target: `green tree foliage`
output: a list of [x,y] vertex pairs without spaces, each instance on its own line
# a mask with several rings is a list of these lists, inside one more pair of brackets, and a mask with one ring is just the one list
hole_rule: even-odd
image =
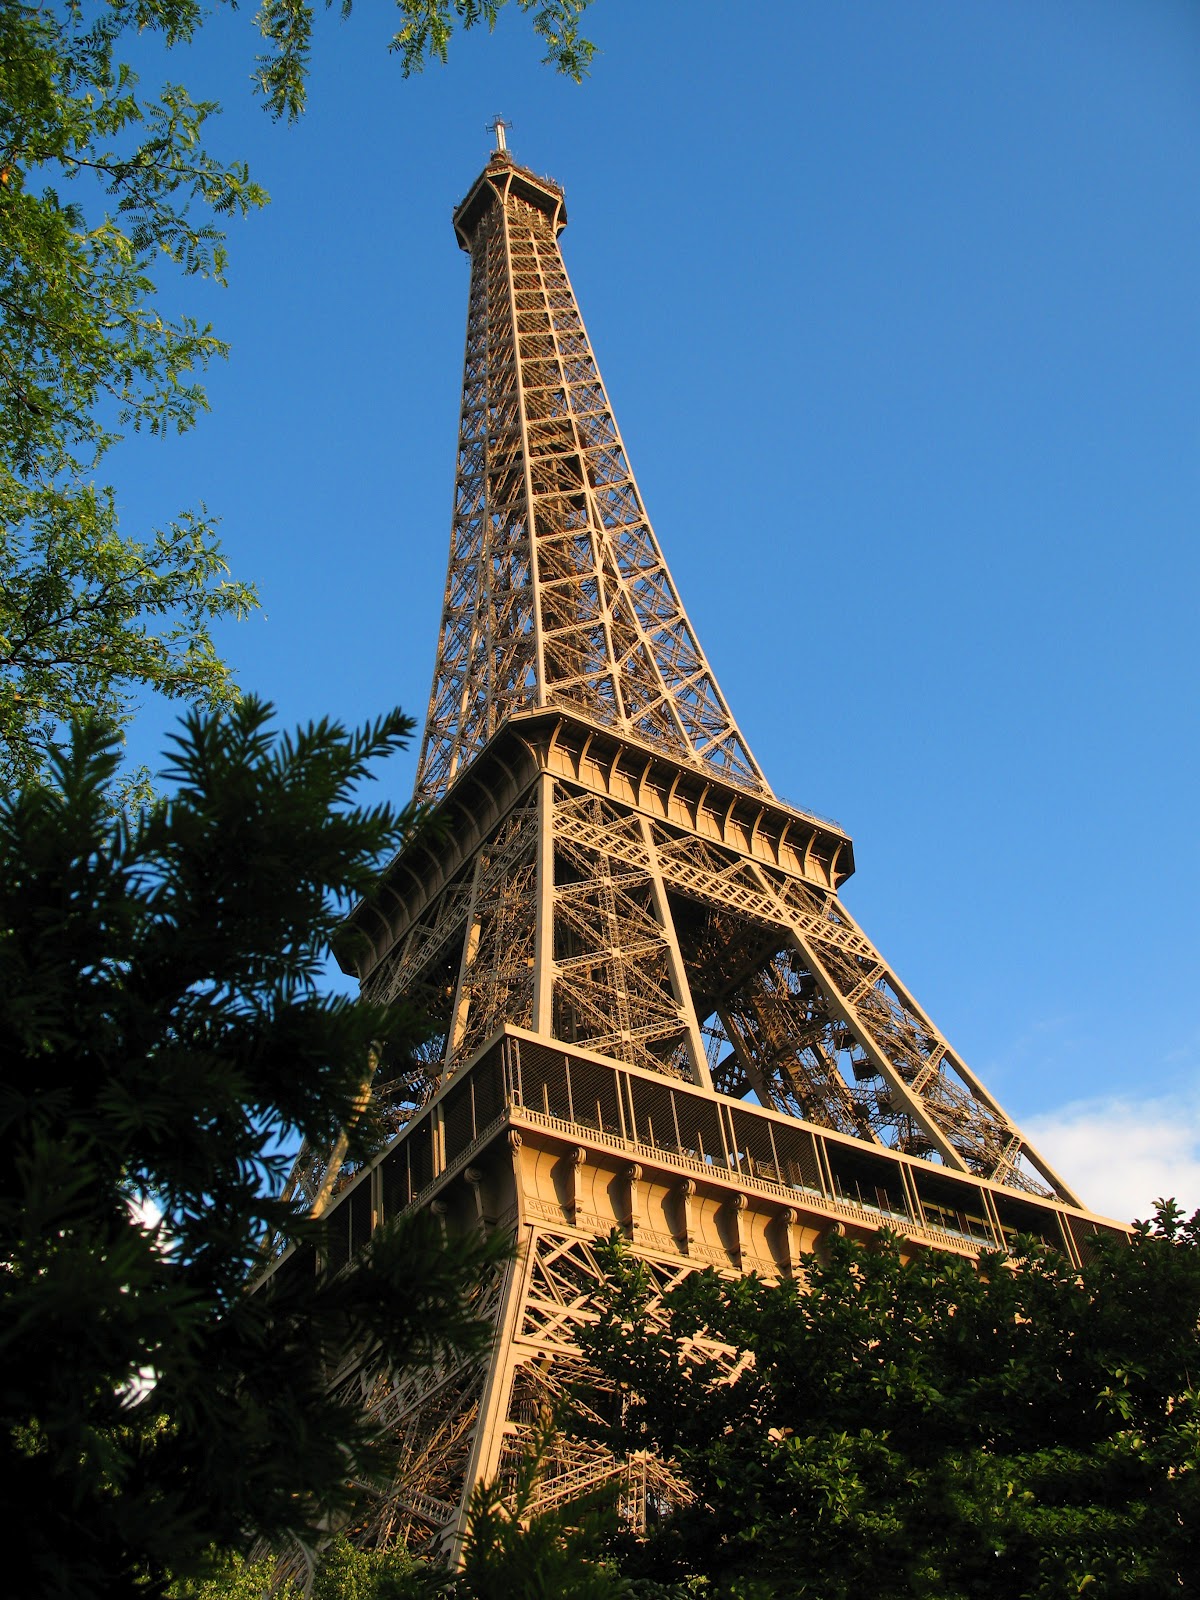
[[[676,1512],[643,1547],[625,1546],[624,1570],[647,1581],[644,1595],[811,1596],[816,1600],[1014,1600],[1086,1595],[1092,1600],[1149,1600],[1200,1595],[1195,1529],[1200,1525],[1200,1214],[1187,1223],[1170,1203],[1127,1249],[1112,1247],[1078,1273],[1057,1253],[1025,1240],[1020,1261],[989,1254],[978,1264],[937,1252],[902,1260],[898,1241],[885,1234],[872,1249],[839,1238],[806,1264],[804,1285],[697,1274],[667,1297],[664,1316],[654,1309],[649,1274],[613,1240],[606,1248],[609,1285],[603,1316],[580,1340],[619,1398],[608,1441],[619,1449],[651,1449],[675,1459],[697,1494],[696,1506]],[[689,1358],[687,1340],[699,1332],[739,1352],[733,1378],[719,1361]]]
[[220,1559],[214,1570],[201,1580],[181,1580],[170,1590],[170,1600],[260,1600],[269,1595],[272,1600],[430,1600],[445,1593],[450,1579],[444,1569],[434,1567],[399,1548],[386,1551],[356,1547],[342,1534],[327,1541],[312,1561],[311,1583],[307,1587],[294,1579],[277,1580],[278,1562],[270,1556],[251,1562],[236,1554]]
[[[325,723],[277,738],[265,708],[249,700],[224,718],[191,713],[174,745],[169,795],[133,817],[113,817],[106,796],[119,757],[112,733],[91,724],[53,762],[52,783],[28,786],[0,807],[0,1391],[0,1476],[6,1487],[8,1569],[35,1574],[25,1593],[62,1596],[157,1595],[167,1580],[202,1568],[206,1547],[237,1548],[250,1534],[315,1541],[349,1509],[352,1482],[391,1469],[353,1399],[329,1393],[326,1361],[358,1348],[394,1368],[483,1344],[465,1296],[509,1246],[479,1241],[448,1254],[433,1228],[417,1220],[377,1231],[353,1271],[320,1283],[311,1272],[282,1273],[257,1295],[244,1292],[267,1232],[310,1248],[320,1229],[296,1207],[272,1198],[299,1137],[327,1146],[343,1123],[353,1127],[352,1158],[370,1151],[379,1131],[356,1109],[370,1052],[403,1059],[423,1028],[406,1006],[357,1002],[322,991],[324,954],[347,898],[369,892],[380,862],[409,834],[413,815],[354,800],[373,760],[402,744],[411,725],[397,714],[355,734]],[[150,1224],[138,1203],[153,1200],[164,1220]]]
[[[258,603],[252,586],[231,579],[210,518],[202,512],[178,514],[165,529],[129,536],[118,528],[113,490],[94,481],[99,461],[124,429],[160,434],[189,429],[207,404],[200,379],[209,361],[227,350],[210,325],[165,311],[163,291],[197,279],[226,280],[225,228],[267,200],[242,163],[221,161],[206,148],[216,104],[194,100],[179,82],[146,93],[120,49],[130,33],[154,33],[169,50],[187,45],[205,17],[198,0],[4,0],[0,5],[0,782],[15,783],[46,772],[72,718],[94,710],[117,724],[132,716],[139,694],[150,691],[214,708],[233,703],[235,686],[214,645],[213,624],[246,615]],[[295,118],[303,109],[313,17],[306,0],[265,0],[256,19],[264,48],[257,61],[258,86],[272,115]],[[430,55],[445,60],[452,26],[494,25],[502,0],[400,0],[400,26],[393,41],[407,76]],[[585,0],[519,0],[559,70],[581,77],[592,52],[577,29]]]
[[445,1574],[410,1556],[402,1549],[383,1551],[356,1548],[342,1535],[325,1546],[316,1565],[311,1591],[312,1600],[417,1600],[437,1594],[444,1584]]
[[0,736],[0,784],[20,783],[49,773],[67,721],[93,712],[115,725],[130,720],[139,690],[220,707],[235,698],[230,672],[216,651],[211,625],[220,618],[243,617],[258,604],[250,586],[232,581],[211,520],[188,513],[144,541],[120,533],[111,490],[68,476],[47,485],[20,484],[0,468]]
[[242,616],[257,602],[250,587],[229,580],[210,519],[182,515],[170,528],[139,540],[119,533],[112,490],[92,481],[97,463],[123,427],[158,433],[189,428],[206,402],[197,375],[224,347],[207,325],[161,313],[157,297],[164,266],[188,278],[224,278],[225,256],[219,218],[242,215],[266,200],[241,164],[223,164],[204,150],[205,125],[217,107],[194,100],[177,84],[145,97],[132,70],[115,58],[118,38],[129,27],[157,28],[171,45],[190,38],[201,12],[190,0],[145,0],[43,7],[11,0],[0,7],[0,781],[17,782],[43,772],[69,718],[91,710],[126,719],[141,688],[218,706],[231,700],[232,683],[213,646],[211,623],[225,616]]
[[[315,7],[306,0],[263,0],[256,19],[268,48],[258,57],[257,86],[273,116],[294,119],[303,113]],[[395,0],[400,22],[389,45],[400,57],[404,77],[420,72],[428,60],[448,61],[449,42],[457,25],[467,30],[481,25],[492,31],[507,0]],[[545,47],[544,62],[578,83],[586,75],[596,47],[580,34],[581,19],[591,0],[515,0],[520,11],[532,15],[533,32]],[[343,18],[350,16],[353,0],[337,0]],[[325,9],[332,9],[336,0],[325,0]]]
[[274,1600],[301,1600],[301,1591],[296,1584],[289,1582],[274,1586],[275,1561],[269,1558],[251,1562],[238,1553],[221,1555],[213,1553],[208,1570],[202,1578],[179,1580],[169,1591],[170,1600],[262,1600],[265,1595],[272,1594]]

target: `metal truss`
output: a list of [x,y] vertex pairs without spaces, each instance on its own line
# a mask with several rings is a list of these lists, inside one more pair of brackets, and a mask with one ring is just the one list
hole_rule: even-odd
[[[586,1235],[621,1228],[663,1293],[696,1265],[794,1274],[829,1226],[901,1228],[919,1246],[968,1252],[999,1247],[1029,1227],[1084,1260],[1093,1219],[1065,1215],[1080,1203],[945,1038],[838,898],[854,854],[842,830],[775,799],[733,721],[684,613],[642,506],[558,249],[563,195],[498,152],[455,214],[456,232],[472,263],[451,552],[434,681],[415,794],[440,818],[386,869],[377,897],[355,910],[352,966],[371,1000],[411,999],[431,1016],[431,1037],[411,1061],[380,1064],[371,1092],[395,1144],[364,1173],[306,1146],[291,1191],[319,1208],[334,1196],[323,1271],[347,1268],[364,1230],[408,1207],[432,1204],[453,1228],[515,1228],[523,1253],[478,1293],[496,1339],[485,1363],[396,1377],[350,1362],[331,1381],[355,1391],[395,1447],[396,1479],[353,1533],[359,1541],[455,1553],[472,1485],[514,1479],[523,1449],[570,1395],[605,1418],[621,1400],[587,1371],[575,1340],[602,1277]],[[612,1484],[631,1527],[688,1494],[668,1462],[619,1461],[588,1440],[560,1437],[547,1458],[536,1505],[549,1508]],[[487,1078],[483,1068],[509,1045],[508,1028],[523,1035],[515,1075]],[[698,1341],[688,1358],[732,1365],[736,1353]]]
[[[722,845],[647,816],[597,793],[543,775],[478,850],[471,868],[458,873],[425,908],[365,986],[371,998],[419,994],[444,1021],[419,1062],[375,1091],[386,1119],[397,1128],[506,1021],[643,1068],[757,1101],[805,1121],[1022,1190],[1078,1201],[956,1053],[832,891],[762,865]],[[324,1176],[319,1156],[307,1150],[299,1171],[302,1193],[316,1193]]]
[[[589,1422],[601,1429],[619,1410],[623,1399],[585,1362],[576,1345],[577,1328],[596,1317],[603,1274],[590,1243],[577,1236],[537,1226],[530,1231],[521,1265],[511,1280],[509,1302],[498,1319],[498,1338],[488,1377],[486,1397],[491,1422],[479,1431],[476,1453],[470,1465],[472,1480],[512,1484],[533,1441],[551,1425],[573,1418],[583,1425],[578,1435],[567,1426],[554,1433],[529,1510],[531,1515],[554,1509],[604,1487],[614,1491],[620,1516],[633,1531],[644,1531],[649,1507],[661,1512],[692,1500],[690,1488],[672,1465],[641,1453],[621,1459],[583,1434]],[[661,1296],[684,1279],[694,1267],[648,1260],[647,1268],[654,1290],[648,1315],[666,1328]],[[715,1362],[732,1372],[737,1355],[727,1347],[698,1337],[684,1345],[684,1360]]]
[[[345,1349],[329,1375],[330,1389],[361,1405],[383,1441],[389,1442],[396,1466],[389,1486],[358,1483],[364,1509],[355,1523],[343,1530],[361,1548],[387,1548],[400,1543],[415,1553],[440,1554],[440,1530],[458,1516],[489,1363],[485,1357],[465,1362],[434,1361],[398,1372],[380,1368],[372,1348]],[[272,1578],[272,1593],[292,1581],[306,1587],[312,1579],[312,1552],[296,1546],[281,1555],[262,1542],[251,1551],[253,1560],[278,1554]],[[472,1309],[481,1320],[495,1323],[503,1303],[510,1269],[498,1266],[474,1291]]]
[[534,798],[515,810],[477,857],[446,1052],[446,1070],[453,1071],[456,1062],[470,1056],[507,1020],[525,1019],[532,1026],[538,829],[537,803]]
[[[524,799],[412,918],[366,980],[373,999],[416,994],[440,1020],[425,1057],[375,1089],[386,1119],[396,1128],[506,1021],[654,1070],[756,1098],[806,1120],[1023,1189],[1072,1196],[946,1041],[827,885],[766,863],[702,832],[698,805],[688,826],[544,773]],[[435,801],[501,731],[532,711],[556,705],[588,726],[615,728],[639,746],[773,799],[731,719],[682,610],[641,504],[558,249],[562,193],[497,153],[455,217],[472,265],[455,514],[438,659],[416,797]],[[321,1159],[307,1150],[296,1174],[300,1193],[320,1192]]]
[[[362,1485],[364,1510],[346,1532],[360,1548],[398,1545],[435,1558],[446,1553],[446,1537],[455,1531],[461,1539],[470,1488],[479,1481],[513,1484],[535,1437],[571,1416],[601,1426],[621,1401],[586,1364],[574,1343],[577,1326],[595,1316],[603,1275],[588,1242],[540,1228],[531,1235],[522,1261],[497,1269],[478,1289],[473,1310],[497,1330],[490,1354],[467,1364],[435,1363],[399,1374],[373,1370],[369,1351],[350,1354],[331,1378],[332,1387],[360,1402],[395,1458],[390,1485]],[[645,1530],[648,1506],[661,1511],[690,1502],[692,1492],[672,1466],[642,1452],[619,1459],[600,1444],[555,1427],[529,1510],[533,1516],[602,1489],[612,1491],[620,1518],[635,1532]],[[684,1359],[714,1361],[733,1369],[733,1354],[728,1348],[699,1338],[688,1343]],[[273,1582],[308,1579],[308,1553],[297,1549],[279,1560]],[[650,1271],[658,1296],[682,1280],[689,1270],[656,1263]],[[656,1297],[649,1314],[666,1322]]]
[[[691,1272],[704,1268],[805,1282],[806,1258],[846,1231],[865,1241],[888,1229],[908,1253],[933,1247],[971,1258],[1033,1236],[1081,1266],[1122,1230],[1069,1205],[927,1161],[887,1143],[887,1115],[867,1132],[833,1125],[868,1118],[854,1097],[832,1096],[829,1083],[847,1050],[781,931],[668,895],[684,970],[704,974],[707,1001],[719,995],[700,1032],[711,1044],[715,1089],[511,1024],[452,1072],[388,1150],[357,1174],[329,1211],[317,1258],[291,1255],[265,1271],[353,1272],[355,1252],[381,1223],[412,1208],[430,1208],[449,1239],[492,1229],[515,1236],[518,1253],[477,1288],[476,1309],[494,1330],[488,1355],[477,1362],[434,1361],[422,1370],[380,1371],[369,1350],[342,1354],[329,1384],[365,1408],[395,1461],[390,1484],[368,1486],[351,1537],[361,1544],[403,1543],[452,1562],[462,1546],[472,1492],[483,1482],[498,1485],[501,1496],[526,1486],[529,1447],[539,1447],[540,1474],[522,1515],[561,1507],[594,1490],[610,1489],[632,1530],[688,1500],[689,1490],[670,1461],[616,1456],[599,1443],[622,1414],[627,1392],[589,1369],[578,1335],[598,1312],[603,1276],[593,1241],[616,1233],[639,1259],[651,1286],[650,1325],[667,1331],[665,1299]],[[680,1350],[680,1360],[735,1378],[745,1357],[701,1332]],[[808,1096],[834,1105],[824,1129],[778,1105]],[[565,806],[602,827],[610,822],[572,794]],[[759,1106],[736,1101],[749,1079],[758,1085]],[[529,802],[516,806],[509,834]]]
[[418,798],[435,801],[514,710],[563,705],[757,791],[770,792],[727,707],[679,599],[646,515],[560,253],[556,234],[564,224],[561,192],[497,153],[455,219],[472,264],[451,548],[436,666],[417,784]]
[[[550,819],[555,838],[552,1032],[554,1036],[678,1077],[692,1077],[694,1021],[669,929],[664,926],[661,895],[637,817],[612,813],[597,796],[582,794],[559,796]],[[624,849],[609,848],[612,831],[620,833]]]

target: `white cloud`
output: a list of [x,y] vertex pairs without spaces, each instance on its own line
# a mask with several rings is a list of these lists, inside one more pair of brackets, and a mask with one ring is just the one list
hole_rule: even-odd
[[1026,1135],[1091,1209],[1119,1220],[1150,1217],[1155,1199],[1172,1196],[1188,1214],[1200,1207],[1200,1098],[1135,1100],[1115,1097],[1073,1103],[1024,1122]]

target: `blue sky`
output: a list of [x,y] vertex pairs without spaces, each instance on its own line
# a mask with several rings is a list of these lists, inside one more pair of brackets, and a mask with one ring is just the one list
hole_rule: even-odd
[[[449,215],[487,157],[486,122],[503,112],[516,158],[566,185],[564,253],[649,511],[689,612],[750,744],[780,795],[840,820],[855,838],[858,869],[845,900],[953,1042],[1094,1205],[1141,1214],[1165,1188],[1200,1206],[1196,653],[1200,484],[1200,9],[1190,0],[790,0],[729,6],[706,0],[594,0],[588,28],[601,50],[582,88],[554,77],[521,16],[452,42],[450,64],[406,83],[386,49],[392,10],[362,3],[348,24],[318,17],[310,110],[298,128],[273,126],[251,96],[252,10],[218,14],[170,72],[226,107],[214,142],[249,164],[274,197],[267,212],[233,229],[230,288],[190,296],[234,347],[208,384],[213,414],[181,441],[130,441],[111,464],[131,532],[202,500],[220,516],[231,568],[260,584],[266,614],[221,635],[244,687],[273,698],[288,721],[326,713],[357,721],[395,703],[425,714],[448,539],[467,281]],[[151,761],[168,717],[148,706],[130,753]],[[412,787],[412,759],[382,774],[398,799]]]

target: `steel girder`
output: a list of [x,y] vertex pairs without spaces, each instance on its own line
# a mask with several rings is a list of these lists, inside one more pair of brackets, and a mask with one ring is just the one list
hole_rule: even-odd
[[[443,1171],[454,1226],[515,1228],[520,1259],[479,1290],[497,1337],[486,1363],[395,1378],[349,1367],[332,1381],[354,1387],[396,1447],[397,1475],[355,1537],[453,1551],[472,1484],[515,1475],[520,1450],[562,1397],[588,1377],[573,1338],[600,1279],[586,1232],[622,1228],[663,1290],[700,1262],[745,1268],[770,1235],[777,1270],[800,1273],[792,1232],[816,1249],[831,1211],[862,1221],[835,1166],[894,1177],[878,1226],[910,1225],[938,1248],[971,1250],[1045,1212],[1078,1257],[1084,1237],[1063,1210],[1080,1203],[955,1051],[843,905],[836,890],[853,869],[852,844],[840,829],[775,799],[728,710],[684,612],[643,508],[558,248],[562,192],[497,153],[456,214],[456,231],[472,262],[449,572],[416,794],[440,819],[386,870],[378,897],[352,914],[361,938],[355,968],[370,999],[420,1001],[436,1026],[412,1061],[380,1063],[372,1091],[395,1142],[370,1171],[329,1172],[330,1153],[303,1149],[291,1184],[310,1203],[371,1180],[372,1222],[427,1202]],[[574,1052],[579,1070],[564,1072],[566,1104],[510,1093],[490,1106],[467,1168],[437,1167],[449,1105],[466,1094],[505,1027],[524,1031],[526,1054]],[[538,1494],[546,1508],[613,1481],[635,1526],[651,1500],[676,1504],[687,1492],[666,1465],[616,1461],[585,1441],[556,1441]],[[624,1102],[587,1075],[606,1062],[651,1083],[658,1120],[688,1096],[709,1102],[709,1132],[674,1130],[691,1174],[651,1185],[636,1129],[612,1130]],[[790,1120],[787,1136],[818,1151],[788,1191],[777,1153],[771,1195],[733,1136],[742,1098]],[[512,1203],[484,1204],[504,1141]],[[407,1150],[399,1201],[379,1171]],[[747,1173],[751,1199],[704,1194]],[[510,1123],[517,1109],[540,1130],[535,1152]],[[713,1163],[713,1129],[728,1129],[727,1169]],[[647,1222],[650,1188],[677,1222]],[[585,1209],[578,1176],[604,1161]],[[840,1151],[822,1184],[822,1147]],[[596,1387],[598,1413],[614,1400]]]
[[475,189],[468,219],[459,226],[471,252],[471,280],[450,555],[437,660],[417,781],[418,798],[435,801],[514,710],[530,707],[565,706],[754,790],[770,792],[722,696],[679,599],[645,511],[559,250],[560,195],[498,153]]
[[[762,865],[680,827],[647,818],[619,802],[544,773],[477,853],[469,892],[465,873],[446,886],[364,986],[371,999],[417,989],[441,1005],[444,1025],[419,1071],[428,1094],[505,1021],[671,1076],[747,1095],[801,1119],[1017,1188],[1079,1202],[962,1060],[831,890]],[[417,1078],[394,1079],[405,1100],[388,1114],[401,1120]]]

